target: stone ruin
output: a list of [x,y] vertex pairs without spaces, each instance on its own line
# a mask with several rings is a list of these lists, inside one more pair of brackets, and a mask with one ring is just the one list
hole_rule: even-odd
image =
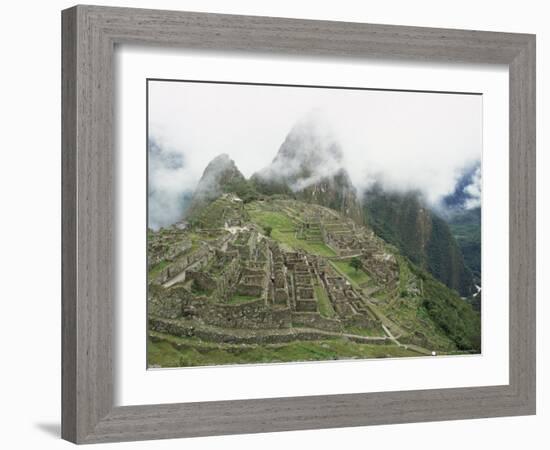
[[[174,243],[167,252],[169,263],[150,280],[149,315],[152,330],[166,326],[166,320],[182,321],[177,327],[200,329],[206,326],[217,327],[217,335],[227,338],[237,330],[280,330],[303,326],[325,332],[341,332],[349,323],[367,326],[376,320],[367,307],[364,294],[333,268],[326,257],[312,255],[302,251],[290,251],[282,248],[278,242],[264,236],[261,229],[249,223],[243,223],[240,217],[227,216],[222,228],[184,230],[176,229],[157,235],[150,243],[150,268],[159,262],[158,255],[167,250],[163,246],[167,242]],[[367,231],[346,220],[336,221],[333,213],[320,209],[314,214],[308,209],[301,224],[296,230],[296,237],[312,243],[324,243],[334,250],[340,259],[357,255],[372,278],[386,282],[398,280],[398,266],[394,256],[383,252],[383,248]],[[334,317],[321,316],[316,290],[324,291],[334,313]],[[189,237],[193,232],[197,237],[194,241]],[[257,338],[266,339],[263,334]]]

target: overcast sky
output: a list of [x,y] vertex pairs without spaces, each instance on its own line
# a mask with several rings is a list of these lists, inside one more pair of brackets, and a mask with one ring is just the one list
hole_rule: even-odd
[[159,191],[183,191],[193,189],[209,161],[221,153],[228,153],[247,178],[270,163],[293,125],[313,112],[329,133],[339,142],[344,153],[345,165],[355,186],[360,190],[376,179],[393,189],[420,189],[430,202],[434,202],[452,191],[462,169],[481,159],[482,137],[482,96],[473,95],[288,87],[179,82],[149,81],[149,135],[165,152],[183,154],[183,166],[151,173],[149,182]]

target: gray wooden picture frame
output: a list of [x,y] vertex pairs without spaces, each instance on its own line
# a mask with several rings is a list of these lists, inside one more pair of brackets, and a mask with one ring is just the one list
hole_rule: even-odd
[[[78,443],[87,443],[279,431],[534,414],[536,405],[535,366],[535,35],[351,23],[88,6],[77,6],[62,12],[62,438]],[[509,384],[497,386],[226,401],[114,407],[112,358],[115,267],[113,258],[115,197],[114,192],[114,103],[113,56],[115,45],[127,43],[198,49],[354,58],[386,58],[508,65],[509,71],[509,159],[510,177]]]

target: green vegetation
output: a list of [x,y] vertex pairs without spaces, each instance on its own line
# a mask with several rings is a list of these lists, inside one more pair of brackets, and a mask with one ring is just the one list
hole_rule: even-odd
[[470,304],[461,298],[453,291],[448,289],[440,282],[434,279],[431,275],[421,271],[413,266],[413,269],[422,280],[424,294],[422,305],[430,319],[455,343],[458,349],[463,350],[472,350],[481,351],[481,318],[479,313],[474,310]]
[[263,228],[268,227],[272,228],[271,236],[272,238],[285,245],[290,249],[301,249],[312,254],[323,256],[336,256],[335,252],[329,247],[321,242],[312,242],[296,238],[296,230],[298,224],[285,214],[279,211],[269,211],[261,210],[255,202],[253,207],[246,208],[250,216],[251,220]]
[[369,280],[369,276],[362,270],[357,269],[351,265],[351,260],[345,260],[341,261],[330,261],[331,265],[343,275],[355,286],[359,288],[363,284],[367,283]]
[[160,274],[162,270],[170,264],[170,262],[166,260],[163,260],[150,269],[148,275],[151,280]]
[[406,259],[400,256],[396,256],[399,266],[399,292],[401,297],[406,297],[408,294],[409,285],[412,279],[414,282],[414,276],[411,271],[409,266],[409,262],[405,260]]
[[346,339],[330,339],[318,341],[299,341],[283,344],[246,345],[238,344],[225,344],[204,342],[195,338],[182,338],[151,332],[148,341],[148,366],[173,367],[272,362],[315,361],[345,359],[379,358],[392,357],[410,357],[421,356],[417,352],[391,344],[362,344],[351,342]]
[[235,202],[225,197],[220,197],[213,201],[212,201],[201,207],[195,207],[193,214],[188,219],[191,226],[195,228],[205,228],[209,229],[214,228],[220,228],[224,226],[227,219],[232,218],[242,218],[246,219],[246,213],[242,207],[242,202]]
[[255,208],[251,209],[249,207],[248,211],[253,221],[259,224],[262,228],[267,227],[271,227],[273,231],[282,232],[294,232],[296,224],[286,215],[277,211],[266,211]]
[[462,295],[470,295],[474,289],[472,273],[465,264],[461,251],[446,222],[432,212],[425,206],[419,193],[415,192],[403,193],[390,193],[382,191],[378,186],[365,193],[364,212],[364,219],[382,239],[394,245],[415,264],[428,271],[436,278],[452,289],[456,290]]
[[282,195],[290,197],[294,194],[285,181],[279,182],[275,180],[265,180],[257,175],[253,175],[250,180],[251,186],[258,192],[267,196]]
[[344,332],[350,334],[366,336],[385,336],[385,333],[380,323],[376,323],[372,327],[360,326],[348,326],[344,328]]
[[230,304],[239,304],[246,303],[257,300],[260,298],[256,296],[242,295],[235,294],[229,299],[227,303]]
[[208,296],[212,293],[212,289],[204,289],[203,287],[199,286],[199,284],[193,280],[189,285],[190,289],[194,294],[204,296]]
[[433,214],[432,221],[431,233],[427,248],[428,258],[427,270],[437,279],[446,285],[456,290],[465,296],[471,294],[474,288],[472,274],[470,270],[465,266],[462,254],[446,222]]
[[329,318],[335,317],[335,312],[325,290],[317,282],[314,286],[314,290],[318,303],[319,311],[322,316]]
[[[275,240],[282,252],[299,250],[326,258],[307,257],[308,270],[314,277],[311,284],[320,316],[339,321],[344,333],[362,336],[383,336],[391,332],[393,339],[376,345],[367,340],[360,343],[340,335],[328,320],[304,321],[301,327],[316,328],[325,333],[313,335],[321,340],[295,341],[283,344],[266,344],[278,339],[265,339],[262,334],[294,334],[293,329],[280,330],[269,322],[263,330],[251,315],[251,326],[224,322],[214,325],[219,328],[201,335],[204,339],[170,336],[151,332],[148,350],[148,364],[165,367],[361,358],[416,356],[436,350],[439,354],[480,351],[480,317],[470,304],[427,272],[428,267],[417,266],[396,246],[388,244],[359,227],[350,232],[343,216],[297,200],[279,197],[251,201],[246,204],[230,195],[223,195],[195,210],[190,227],[184,230],[149,232],[159,252],[156,260],[166,251],[175,270],[180,271],[190,253],[203,259],[194,266],[208,276],[191,278],[168,290],[153,280],[149,292],[158,317],[184,321],[178,302],[181,297],[203,303],[203,295],[217,307],[224,303],[234,307],[220,309],[225,313],[235,313],[240,321],[247,309],[238,306],[259,301],[259,296],[230,295],[236,282],[233,278],[227,290],[219,282],[230,259],[234,260],[236,248],[241,267],[251,266],[255,272],[269,267],[270,255],[277,255]],[[425,215],[424,210],[412,208],[401,216],[408,225],[398,224],[397,228],[415,226],[411,233],[427,233],[421,237],[428,256],[438,254],[430,260],[432,270],[456,275],[455,266],[444,258],[455,250],[449,249],[448,229],[441,219]],[[349,236],[356,231],[358,241],[353,240],[354,249],[373,248],[376,257],[340,257],[323,242],[323,230]],[[353,290],[340,279],[337,288],[328,294],[321,278],[325,276],[336,277],[335,271],[350,282]],[[285,305],[266,303],[260,309],[292,310],[292,277],[287,277],[289,302]],[[247,332],[246,344],[219,344],[220,336],[238,337]],[[260,229],[271,239],[258,238],[253,252],[242,246]],[[189,319],[195,334],[200,327],[215,327],[199,315]],[[149,276],[160,274],[170,263],[162,261],[149,270]],[[293,269],[293,261],[298,255],[286,255],[284,259],[285,271]],[[285,318],[285,326],[301,328],[290,315]],[[306,339],[310,330],[302,330],[304,334],[284,339]],[[203,257],[206,252],[220,251],[220,257]],[[336,311],[330,300],[334,294],[338,307]],[[228,224],[237,227],[228,231],[224,228]],[[186,335],[175,327],[174,334]],[[342,304],[353,313],[343,312]],[[352,313],[355,321],[348,320]]]
[[481,277],[481,208],[474,208],[452,216],[449,222],[450,228],[462,252],[465,263],[473,273],[477,280],[479,281]]
[[349,263],[350,267],[354,268],[356,271],[357,272],[362,266],[362,264],[359,258],[355,257],[353,257],[350,261]]
[[244,204],[258,199],[259,195],[253,184],[243,178],[235,177],[234,179],[222,186],[225,193],[233,193],[243,200]]

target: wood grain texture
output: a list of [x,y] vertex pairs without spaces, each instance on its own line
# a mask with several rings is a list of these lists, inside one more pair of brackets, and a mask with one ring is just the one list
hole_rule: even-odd
[[77,347],[76,322],[77,295],[76,288],[76,212],[77,208],[76,197],[76,103],[76,63],[77,59],[76,46],[76,10],[72,9],[62,15],[62,34],[64,38],[62,44],[62,406],[62,436],[72,441],[76,440],[76,373]]
[[[84,443],[245,433],[530,414],[535,413],[535,39],[532,35],[380,25],[86,6],[79,6],[63,11],[62,80],[63,84],[62,143],[63,202],[62,377],[62,437],[73,442]],[[206,51],[215,50],[340,58],[377,58],[428,61],[507,64],[510,75],[510,384],[503,386],[380,393],[371,393],[160,405],[113,407],[113,377],[112,360],[115,262],[113,253],[115,198],[112,164],[115,160],[113,117],[113,46],[122,43],[180,47]]]

